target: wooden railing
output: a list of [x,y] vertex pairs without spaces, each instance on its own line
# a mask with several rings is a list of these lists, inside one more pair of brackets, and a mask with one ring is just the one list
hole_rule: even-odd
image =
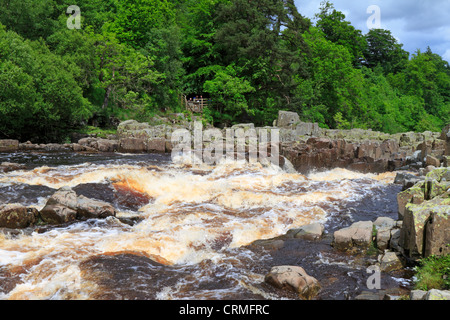
[[186,109],[187,110],[194,113],[203,113],[203,111],[204,107],[208,106],[208,99],[202,98],[193,98],[188,100],[186,96],[185,95],[181,95],[180,97],[181,103]]

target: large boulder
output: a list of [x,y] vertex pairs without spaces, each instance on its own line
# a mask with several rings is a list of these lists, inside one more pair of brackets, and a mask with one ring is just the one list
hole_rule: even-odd
[[102,201],[90,199],[80,195],[78,197],[75,191],[68,187],[63,187],[50,197],[43,209],[40,212],[41,217],[44,222],[51,224],[62,224],[76,221],[77,220],[84,220],[92,218],[105,218],[116,215],[116,211],[112,205]]
[[119,140],[118,147],[118,151],[128,153],[136,153],[157,152],[162,153],[166,152],[166,147],[167,141],[170,141],[171,132],[176,128],[165,124],[152,126],[147,123],[140,123],[134,120],[129,120],[119,124],[117,131]]
[[444,290],[430,289],[425,295],[423,299],[426,300],[437,300],[441,301],[446,300],[446,301],[450,300],[450,290]]
[[34,224],[38,221],[39,213],[37,209],[25,207],[19,204],[5,204],[0,206],[0,228],[21,229],[26,228]]
[[401,192],[397,194],[398,212],[398,219],[403,221],[405,215],[406,207],[409,203],[416,204],[420,204],[425,201],[425,197],[424,193],[425,183],[423,182],[419,182],[412,187]]
[[[86,151],[84,150],[91,151],[92,148],[93,149],[102,152],[113,152],[118,151],[119,144],[117,140],[106,139],[100,138],[86,137],[88,138],[83,138],[79,140],[77,144],[71,145],[75,152],[76,151]],[[86,148],[80,148],[78,146],[82,146]]]
[[400,254],[392,251],[386,250],[383,254],[379,255],[378,259],[380,264],[380,270],[384,272],[388,272],[402,269],[404,265]]
[[438,255],[448,253],[448,242],[449,244],[448,229],[449,224],[448,217],[450,213],[450,198],[438,197],[418,205],[410,204],[407,205],[400,235],[400,240],[399,244],[403,248],[405,255],[411,258],[420,258],[428,255],[432,252]]
[[307,225],[306,225],[296,229],[292,229],[287,232],[287,236],[290,237],[303,239],[310,240],[318,240],[322,237],[324,230],[324,225],[320,223],[315,223]]
[[443,207],[439,206],[432,209],[429,217],[425,227],[425,245],[424,256],[426,257],[434,255],[445,255],[450,254],[450,198],[447,205]]
[[0,140],[0,152],[14,152],[18,151],[19,147],[19,140],[5,139],[4,140]]
[[303,268],[299,266],[274,266],[270,271],[265,277],[265,281],[270,284],[278,288],[283,289],[287,289],[295,292],[303,299],[311,300],[319,291],[321,287],[317,279],[311,276],[309,276]]
[[128,153],[144,153],[147,151],[147,147],[146,142],[144,139],[140,138],[121,138],[119,142],[119,146],[118,150],[119,152]]
[[348,227],[335,231],[334,234],[333,246],[337,249],[343,251],[354,249],[360,249],[364,250],[368,248],[372,241],[373,227],[373,223],[370,221],[361,221],[355,223]]
[[398,194],[399,216],[403,213],[403,221],[398,244],[402,249],[406,256],[415,259],[432,255],[444,255],[449,253],[449,249],[450,237],[448,231],[450,228],[450,220],[448,217],[450,213],[450,172],[449,168],[438,168],[428,173],[424,181],[417,184],[411,188]]
[[398,172],[394,181],[394,184],[397,184],[402,185],[402,191],[406,190],[410,188],[420,182],[425,180],[425,178],[424,177],[405,172]]
[[6,162],[2,162],[0,165],[0,172],[4,172],[3,173],[14,171],[26,169],[26,166],[23,164],[14,163]]
[[278,118],[276,122],[276,126],[281,127],[287,127],[292,126],[298,123],[300,123],[300,119],[298,114],[294,112],[284,111],[280,110],[278,114]]

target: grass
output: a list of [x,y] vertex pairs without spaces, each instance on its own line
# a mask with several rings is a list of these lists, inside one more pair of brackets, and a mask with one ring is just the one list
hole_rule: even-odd
[[446,290],[450,290],[450,255],[436,257],[438,256],[431,256],[427,258],[421,260],[419,266],[415,267],[417,281],[415,283],[415,289],[427,291],[433,289]]
[[115,129],[104,129],[97,127],[91,126],[88,126],[84,127],[78,132],[91,135],[95,135],[99,138],[107,138],[108,135],[113,135],[117,133],[117,130]]

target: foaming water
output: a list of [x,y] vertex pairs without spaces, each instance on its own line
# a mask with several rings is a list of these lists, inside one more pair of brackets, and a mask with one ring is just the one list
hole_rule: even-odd
[[[142,266],[143,277],[163,279],[159,286],[152,286],[141,292],[138,298],[169,299],[176,298],[271,297],[272,294],[257,285],[263,278],[261,263],[267,257],[263,254],[257,256],[245,247],[256,240],[271,238],[285,234],[288,230],[319,221],[325,222],[335,215],[344,203],[358,200],[373,189],[390,183],[393,178],[390,174],[380,175],[364,174],[338,169],[306,176],[284,172],[278,167],[227,161],[216,166],[194,166],[189,163],[173,164],[169,162],[158,164],[105,162],[49,166],[38,166],[29,170],[11,172],[0,176],[0,186],[39,186],[51,191],[65,186],[74,187],[81,185],[98,184],[111,186],[111,190],[127,189],[145,196],[150,201],[135,212],[143,221],[133,226],[126,225],[114,218],[79,222],[63,228],[56,228],[44,233],[19,234],[13,237],[0,234],[0,278],[4,273],[15,280],[15,285],[0,289],[2,299],[88,299],[129,297],[117,287],[117,293],[109,290],[100,279],[105,276],[98,268],[132,268],[121,260],[130,259],[129,255],[142,257],[133,263]],[[140,279],[136,279],[136,286],[145,286]],[[131,212],[121,211],[118,215],[125,216]],[[42,201],[35,206],[44,206]],[[113,274],[118,280],[121,275]]]

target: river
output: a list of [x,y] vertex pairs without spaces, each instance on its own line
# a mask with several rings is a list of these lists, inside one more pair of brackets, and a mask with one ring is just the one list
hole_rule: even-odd
[[[39,299],[141,299],[298,299],[294,294],[274,288],[264,282],[264,276],[274,265],[300,265],[321,283],[322,289],[316,299],[350,300],[366,288],[367,273],[366,268],[376,260],[376,256],[357,257],[336,252],[330,245],[333,231],[360,220],[375,220],[379,215],[397,219],[396,195],[402,187],[392,184],[396,173],[364,174],[338,169],[306,175],[287,173],[279,168],[241,162],[227,162],[214,166],[194,166],[187,161],[175,164],[168,155],[148,154],[90,154],[61,153],[22,153],[0,154],[0,160],[25,164],[28,169],[0,174],[0,203],[16,203],[41,209],[52,194],[60,187],[67,186],[86,196],[111,203],[118,211],[117,217],[138,222],[129,225],[114,218],[83,221],[58,227],[40,226],[17,232],[0,232],[0,299],[22,300]],[[274,238],[290,230],[313,222],[322,222],[325,226],[325,237],[320,241],[287,239],[281,249],[271,250],[249,244],[257,240]],[[410,283],[404,274],[385,274],[382,280],[383,289],[407,289]]]

